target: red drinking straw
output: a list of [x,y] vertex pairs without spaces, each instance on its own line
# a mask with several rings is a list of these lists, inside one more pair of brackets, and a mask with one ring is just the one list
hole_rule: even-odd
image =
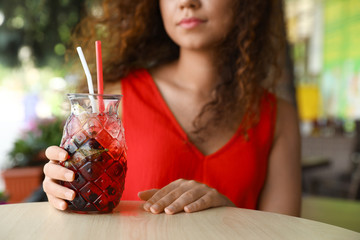
[[[103,73],[102,64],[101,45],[101,41],[97,41],[95,42],[96,54],[97,73],[97,80],[98,90],[98,94],[103,94]],[[104,104],[102,96],[99,96],[99,110],[100,112],[104,112]]]

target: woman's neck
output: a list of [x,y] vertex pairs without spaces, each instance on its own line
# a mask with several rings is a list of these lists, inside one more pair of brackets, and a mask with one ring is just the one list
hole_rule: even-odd
[[213,53],[208,51],[194,51],[186,49],[181,49],[180,52],[179,60],[174,64],[175,70],[177,76],[175,81],[179,81],[178,84],[183,87],[189,90],[200,93],[209,94],[214,87],[218,82],[216,71],[214,64]]

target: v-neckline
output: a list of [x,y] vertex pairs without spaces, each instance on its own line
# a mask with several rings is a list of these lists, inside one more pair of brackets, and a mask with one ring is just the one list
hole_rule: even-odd
[[145,69],[145,71],[148,76],[149,81],[152,89],[153,89],[155,96],[158,100],[165,112],[168,117],[170,118],[173,125],[177,130],[183,139],[188,145],[199,157],[203,159],[207,159],[212,158],[220,154],[224,151],[225,151],[232,146],[239,137],[241,137],[240,130],[241,132],[242,128],[241,123],[235,132],[232,136],[224,145],[219,148],[214,152],[207,155],[206,155],[192,142],[190,140],[184,129],[182,127],[171,110],[169,106],[166,102],[159,88],[154,79],[148,70]]

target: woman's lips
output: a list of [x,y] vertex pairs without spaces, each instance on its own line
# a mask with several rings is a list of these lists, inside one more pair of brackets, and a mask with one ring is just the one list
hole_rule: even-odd
[[183,19],[179,22],[179,24],[180,26],[186,29],[190,29],[194,28],[199,25],[205,22],[206,21],[198,18],[185,18]]

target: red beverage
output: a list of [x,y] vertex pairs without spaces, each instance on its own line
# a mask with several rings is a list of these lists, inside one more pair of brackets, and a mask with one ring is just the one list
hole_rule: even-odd
[[[119,204],[124,188],[125,178],[127,169],[126,154],[126,147],[123,127],[117,113],[118,106],[121,96],[117,95],[103,95],[100,99],[103,103],[105,107],[105,111],[100,113],[97,111],[98,101],[98,95],[80,94],[70,94],[68,95],[72,105],[72,112],[67,121],[65,126],[62,140],[60,146],[69,152],[69,160],[59,163],[63,166],[75,172],[75,178],[73,182],[61,182],[62,185],[68,187],[76,192],[76,198],[72,201],[68,201],[68,209],[74,212],[85,213],[97,213],[110,212]],[[89,96],[94,97],[91,102]]]

